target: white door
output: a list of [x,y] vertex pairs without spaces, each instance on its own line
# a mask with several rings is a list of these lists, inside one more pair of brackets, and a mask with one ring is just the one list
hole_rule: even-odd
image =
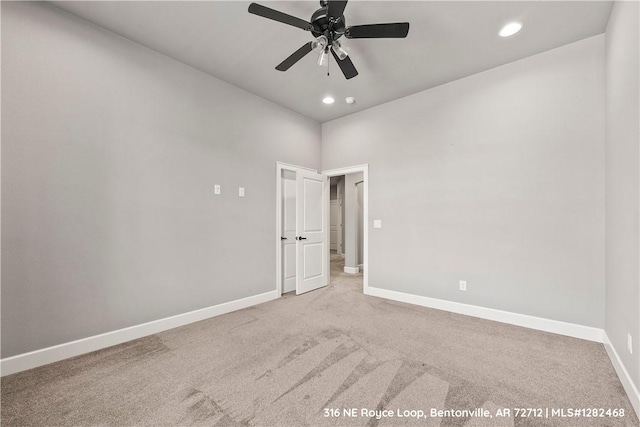
[[342,210],[341,199],[335,200],[330,200],[330,250],[340,250],[340,242],[342,222]]
[[328,204],[328,177],[306,170],[298,170],[296,176],[296,199],[297,209],[296,224],[297,234],[296,238],[297,253],[296,295],[328,285],[328,216],[326,210]]
[[282,254],[282,294],[296,290],[296,217],[297,213],[296,200],[296,176],[295,172],[287,171],[283,171],[282,178],[282,225],[281,232]]

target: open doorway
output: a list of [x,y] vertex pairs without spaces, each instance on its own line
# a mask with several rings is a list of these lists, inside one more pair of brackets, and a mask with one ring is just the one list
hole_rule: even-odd
[[352,167],[323,171],[324,175],[330,177],[329,205],[330,253],[330,283],[336,285],[357,285],[361,291],[366,293],[368,286],[368,205],[368,165],[361,165]]

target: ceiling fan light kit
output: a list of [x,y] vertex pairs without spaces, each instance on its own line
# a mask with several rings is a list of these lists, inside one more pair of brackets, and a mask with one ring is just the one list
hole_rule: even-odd
[[409,22],[359,25],[347,27],[343,13],[348,1],[328,0],[321,0],[319,9],[312,14],[310,22],[252,2],[248,9],[249,13],[299,28],[305,31],[309,31],[315,37],[314,41],[308,42],[275,67],[278,71],[286,71],[314,49],[322,48],[317,62],[321,66],[328,64],[328,52],[330,51],[347,80],[359,75],[349,56],[349,49],[337,40],[344,35],[348,39],[371,38],[405,38],[409,30]]
[[347,46],[343,45],[338,41],[336,40],[335,39],[332,45],[332,48],[337,55],[340,60],[344,60],[348,55],[350,50]]
[[319,51],[324,51],[327,46],[328,42],[327,38],[323,35],[320,35],[316,40],[312,42],[312,48],[315,49],[320,48]]
[[322,52],[320,54],[318,58],[317,63],[320,66],[324,66],[328,64],[328,48],[324,48]]

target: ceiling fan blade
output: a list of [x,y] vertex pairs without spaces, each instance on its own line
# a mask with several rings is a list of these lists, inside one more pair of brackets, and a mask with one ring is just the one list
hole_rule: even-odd
[[259,16],[296,27],[310,32],[313,28],[312,24],[304,20],[255,3],[251,3],[248,8],[248,12]]
[[329,0],[328,3],[328,8],[327,15],[332,18],[337,19],[335,18],[340,18],[342,16],[347,3],[347,1]]
[[297,62],[313,50],[313,42],[308,42],[292,54],[276,67],[276,70],[282,71],[286,71]]
[[331,47],[331,52],[336,61],[343,73],[346,79],[350,79],[358,75],[358,72],[353,64],[351,60],[348,56],[343,60],[340,60],[336,53],[335,53]]
[[358,25],[347,28],[345,35],[346,37],[351,39],[370,38],[404,38],[407,36],[409,29],[409,25],[408,21],[403,23],[392,23],[378,24]]

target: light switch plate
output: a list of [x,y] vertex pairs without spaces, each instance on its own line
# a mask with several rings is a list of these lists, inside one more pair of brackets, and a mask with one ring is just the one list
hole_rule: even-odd
[[221,186],[219,185],[215,185],[214,188],[214,194],[219,195],[221,194]]
[[239,187],[239,194],[238,192],[239,197],[244,197],[245,195],[245,188],[243,187]]
[[378,229],[382,228],[382,221],[380,220],[374,220],[373,223],[373,228],[377,228]]

